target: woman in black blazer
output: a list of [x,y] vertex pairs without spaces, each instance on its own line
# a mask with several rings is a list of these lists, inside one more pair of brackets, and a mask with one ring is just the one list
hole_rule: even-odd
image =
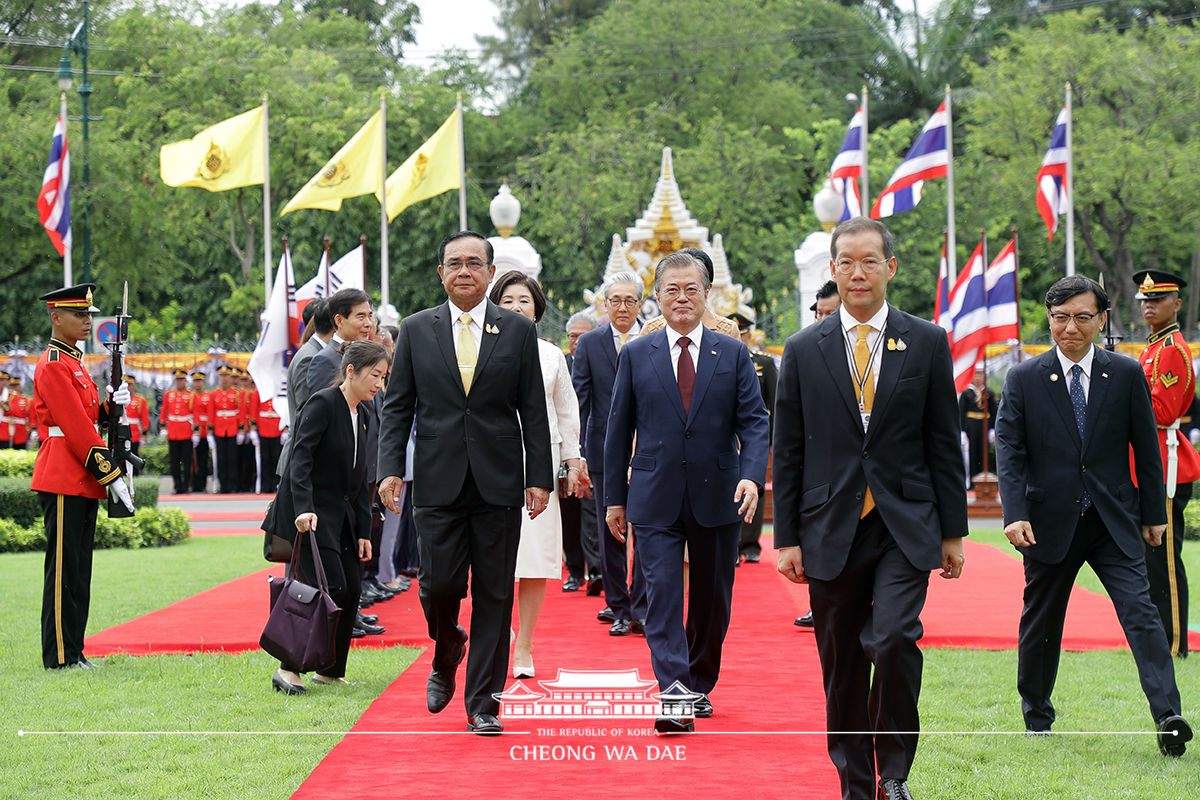
[[[296,532],[315,530],[321,562],[328,579],[330,594],[342,610],[335,637],[335,663],[313,675],[313,683],[345,685],[346,662],[361,589],[361,562],[371,558],[370,529],[370,498],[366,479],[367,437],[374,418],[362,404],[370,402],[382,387],[388,366],[387,353],[380,343],[360,341],[349,344],[342,358],[339,384],[313,394],[303,408],[294,427],[293,449],[278,501],[279,535],[308,544],[308,536],[297,537]],[[271,679],[274,690],[296,695],[307,691],[297,669],[283,663]],[[315,569],[311,548],[303,546],[300,556],[301,580],[314,584]]]

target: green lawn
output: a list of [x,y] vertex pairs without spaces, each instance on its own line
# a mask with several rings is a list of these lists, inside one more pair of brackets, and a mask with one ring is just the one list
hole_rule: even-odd
[[[6,679],[0,698],[3,743],[0,747],[0,798],[78,797],[83,798],[287,798],[373,701],[419,653],[406,648],[356,650],[351,654],[349,678],[358,684],[346,689],[315,690],[307,696],[290,699],[272,692],[268,680],[277,663],[260,651],[246,654],[104,658],[104,669],[49,672],[41,669],[39,635],[42,553],[0,554],[0,672]],[[96,551],[89,634],[262,567],[260,540],[234,537],[197,538],[171,548]],[[21,731],[214,731],[214,735],[17,735]],[[288,737],[251,735],[264,730],[328,731],[327,735]]]
[[[275,664],[264,654],[105,658],[103,670],[48,672],[40,669],[38,635],[42,554],[0,554],[0,669],[7,680],[1,695],[0,798],[80,797],[158,800],[162,798],[287,798],[370,704],[418,653],[403,648],[354,650],[350,666],[354,687],[289,699],[271,692],[267,682]],[[1152,725],[1129,652],[1064,654],[1055,696],[1060,734],[1046,739],[1025,739],[1015,687],[1016,652],[927,650],[922,710],[923,737],[910,783],[917,798],[1023,800],[1027,798],[1181,798],[1195,795],[1200,742],[1181,760],[1162,759],[1150,734]],[[195,539],[172,548],[96,552],[91,633],[261,567],[257,541],[231,537]],[[1200,692],[1200,657],[1176,662],[1186,715],[1196,722]],[[17,731],[123,731],[76,736],[17,735]],[[293,737],[253,735],[265,731],[326,730],[328,735]],[[1200,576],[1200,545],[1184,548],[1193,576]],[[1000,531],[977,531],[976,540],[1003,545]],[[201,735],[137,735],[137,731],[212,731]],[[382,794],[404,793],[404,786],[380,787]],[[1099,591],[1094,575],[1080,581]],[[1193,597],[1192,619],[1200,615]]]

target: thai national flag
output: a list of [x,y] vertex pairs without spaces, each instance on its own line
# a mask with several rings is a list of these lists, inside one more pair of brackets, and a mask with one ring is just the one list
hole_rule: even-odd
[[1067,140],[1068,109],[1064,106],[1058,116],[1051,138],[1050,145],[1043,159],[1042,165],[1037,174],[1038,190],[1036,198],[1037,209],[1048,227],[1049,237],[1051,241],[1058,225],[1058,217],[1066,212],[1070,201],[1066,184],[1069,154]]
[[988,342],[1001,342],[1019,338],[1019,324],[1017,294],[1017,274],[1016,241],[1011,239],[991,263],[986,272],[986,280],[989,334]]
[[924,180],[947,176],[950,156],[947,146],[947,137],[949,118],[946,103],[944,100],[925,125],[904,159],[891,177],[887,185],[874,204],[870,216],[876,219],[911,210],[920,202]]
[[66,121],[61,115],[55,125],[50,153],[37,203],[40,219],[58,253],[62,256],[71,246],[70,202],[69,191],[70,173]]
[[989,319],[985,285],[985,264],[983,256],[983,246],[981,241],[960,274],[952,293],[951,309],[953,313],[953,336],[951,346],[956,391],[961,392],[971,383],[975,365],[982,349],[989,341]]
[[858,182],[861,177],[866,151],[866,120],[865,109],[860,105],[850,122],[847,132],[840,149],[833,162],[830,173],[830,177],[835,190],[843,197],[844,207],[839,223],[862,214],[862,201]]
[[939,264],[937,287],[937,293],[935,301],[934,323],[944,328],[953,343],[953,317],[950,310],[951,299],[950,294],[950,278],[948,274],[948,266],[945,237],[943,239],[941,258]]

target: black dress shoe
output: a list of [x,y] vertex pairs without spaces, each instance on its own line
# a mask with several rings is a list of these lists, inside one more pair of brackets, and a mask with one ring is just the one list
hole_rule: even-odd
[[568,578],[562,582],[562,592],[576,592],[580,587],[581,583],[579,579],[573,576],[568,576]]
[[609,629],[609,635],[614,636],[626,636],[630,634],[633,626],[629,620],[616,620]]
[[467,731],[482,735],[499,735],[503,730],[503,726],[496,716],[489,714],[475,714],[468,723]]
[[690,733],[694,732],[694,721],[683,717],[665,716],[658,716],[655,721],[654,728],[657,733],[664,734],[677,734]]
[[798,618],[794,621],[794,625],[799,627],[812,628],[814,627],[813,616],[811,610],[802,616]]
[[289,681],[277,670],[272,677],[272,684],[275,691],[290,695],[298,695],[306,693],[308,691],[306,686],[294,684]]
[[362,614],[360,611],[355,624],[361,624],[363,623],[373,625],[378,624],[378,616],[373,614]]
[[352,628],[351,637],[352,639],[365,637],[367,634],[366,630],[360,625],[356,625]]
[[746,563],[760,563],[760,553],[748,553],[744,556]]
[[418,574],[418,568],[414,567],[407,567],[401,570],[400,569],[400,574],[411,579],[415,579]]
[[448,705],[453,696],[455,689],[455,677],[456,669],[463,659],[466,651],[465,645],[467,637],[466,632],[461,626],[457,626],[457,633],[460,639],[456,650],[452,652],[452,666],[443,672],[435,668],[431,671],[427,684],[427,708],[432,713],[439,713]]
[[356,625],[355,628],[361,628],[366,635],[379,635],[386,631],[385,627],[377,625],[365,623],[365,622],[361,625]]
[[593,574],[588,576],[587,583],[587,588],[586,592],[587,596],[599,596],[602,592],[602,576],[599,574]]
[[901,779],[881,779],[878,786],[877,800],[913,800],[912,796],[909,791],[905,780]]
[[639,635],[645,635],[645,619],[635,619],[630,622],[630,632]]
[[694,717],[699,718],[711,718],[713,715],[713,705],[706,694],[700,694],[692,703]]
[[597,613],[597,620],[602,623],[606,623],[610,624],[616,621],[615,613],[610,608],[606,607]]
[[84,656],[81,655],[77,664],[80,668],[91,669],[100,669],[103,665],[89,660]]
[[1192,739],[1193,735],[1191,727],[1183,717],[1178,715],[1173,715],[1165,718],[1158,723],[1157,728],[1158,734],[1157,738],[1160,751],[1164,756],[1177,758],[1182,756],[1186,749],[1186,743]]

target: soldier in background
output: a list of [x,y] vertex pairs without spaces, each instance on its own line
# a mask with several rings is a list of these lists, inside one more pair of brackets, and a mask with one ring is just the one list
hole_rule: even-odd
[[99,500],[108,494],[133,511],[133,499],[117,465],[96,427],[102,415],[107,414],[110,402],[122,406],[130,400],[127,386],[121,386],[101,405],[97,387],[81,362],[82,354],[75,344],[90,337],[92,323],[91,314],[99,310],[92,305],[94,284],[83,284],[47,293],[38,298],[47,303],[53,336],[37,364],[34,379],[33,412],[42,435],[31,483],[43,509],[47,545],[41,621],[42,661],[47,669],[96,667],[83,655],[84,637],[89,610],[93,544]]
[[194,456],[192,437],[196,431],[194,414],[195,397],[186,387],[187,372],[183,369],[176,369],[173,373],[175,387],[164,394],[160,411],[160,423],[165,420],[164,435],[168,442],[170,467],[173,480],[175,494],[184,494],[190,491]]
[[[9,449],[11,446],[11,437],[9,421],[9,410],[8,391],[0,390],[0,449]],[[7,388],[10,376],[6,371],[0,371],[0,387]]]
[[218,370],[219,386],[208,394],[209,409],[215,442],[217,475],[220,493],[228,494],[237,491],[237,439],[241,425],[240,419],[241,407],[240,395],[233,385],[233,375],[230,367],[223,365]]
[[240,418],[240,432],[237,438],[238,463],[237,472],[237,485],[240,492],[254,493],[257,477],[256,450],[259,438],[256,428],[257,415],[260,402],[258,392],[248,372],[239,368],[235,368],[236,384],[240,393],[241,411]]
[[1151,598],[1161,618],[1172,656],[1186,657],[1188,652],[1188,588],[1182,553],[1184,534],[1184,509],[1192,494],[1192,482],[1200,476],[1200,456],[1178,429],[1195,398],[1195,382],[1190,351],[1176,319],[1182,303],[1180,294],[1186,283],[1180,276],[1158,270],[1143,270],[1132,276],[1140,291],[1135,295],[1151,331],[1148,342],[1139,359],[1149,383],[1166,483],[1170,520],[1162,542],[1158,547],[1144,543]]
[[[986,376],[984,367],[982,363],[976,365],[972,382],[959,397],[960,429],[966,434],[969,454],[969,471],[967,477],[970,486],[973,487],[973,477],[983,472],[984,422],[984,411],[983,394],[986,387]],[[998,406],[995,394],[988,390],[986,412],[988,421],[989,441],[993,438],[994,426]],[[996,464],[993,457],[989,464]],[[989,442],[989,455],[992,447]]]
[[[754,365],[762,397],[767,410],[769,422],[769,437],[773,437],[773,413],[778,372],[773,358],[769,353],[755,349],[751,341],[754,329],[754,322],[740,313],[735,313],[728,317],[738,325],[740,339],[750,351],[751,360]],[[765,503],[760,501],[757,506],[752,522],[743,522],[740,533],[739,544],[739,564],[743,557],[747,563],[759,563],[761,551],[759,541],[764,521]]]
[[12,449],[26,450],[29,437],[29,422],[31,411],[31,399],[20,392],[21,386],[21,380],[19,375],[13,374],[8,377],[8,395],[5,408],[3,412],[5,429]]
[[209,439],[211,438],[210,404],[205,384],[206,380],[206,373],[198,369],[191,373],[192,386],[191,390],[195,396],[196,434],[193,438],[193,446],[195,454],[195,468],[192,479],[192,488],[194,492],[204,493],[207,489],[207,479],[211,471],[211,456]]
[[144,433],[149,427],[149,404],[146,398],[134,392],[135,386],[135,378],[131,375],[125,373],[124,378],[131,395],[130,402],[125,408],[125,413],[121,423],[129,426],[131,449],[134,455],[139,455],[140,447],[140,442]]
[[272,495],[276,490],[278,479],[276,472],[281,451],[281,418],[274,408],[272,398],[259,403],[256,421],[256,429],[260,447],[260,468],[259,473],[261,480],[260,492]]

